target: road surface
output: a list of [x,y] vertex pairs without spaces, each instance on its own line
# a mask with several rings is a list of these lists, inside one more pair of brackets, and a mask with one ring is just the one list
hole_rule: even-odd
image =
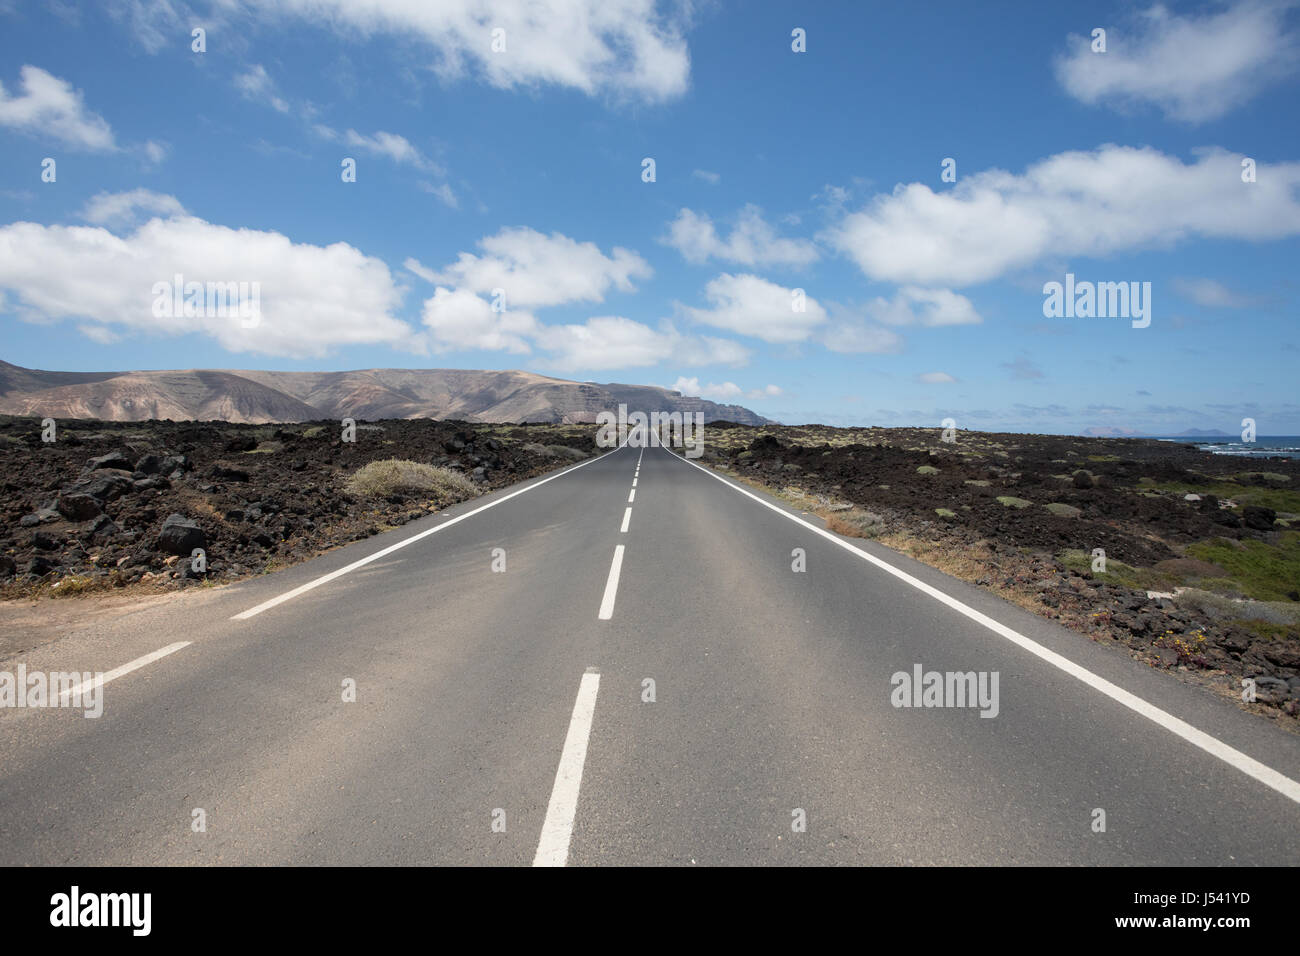
[[[524,865],[1001,864],[1300,864],[1300,741],[1262,719],[871,542],[838,538],[790,507],[659,448],[624,447],[559,473],[489,495],[289,569],[77,630],[1,664],[0,670],[109,672],[101,718],[64,708],[0,710],[0,864],[507,864]],[[996,706],[901,706],[896,674],[997,674]]]

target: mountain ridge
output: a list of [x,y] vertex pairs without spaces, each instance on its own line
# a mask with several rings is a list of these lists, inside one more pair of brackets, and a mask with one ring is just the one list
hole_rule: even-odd
[[594,423],[597,414],[625,403],[629,411],[703,413],[706,421],[731,421],[743,424],[767,424],[768,420],[741,406],[720,404],[656,386],[570,381],[521,370],[413,369],[362,369],[333,372],[299,372],[227,369],[145,370],[109,372],[61,372],[26,368],[0,360],[0,414],[138,422],[152,419],[211,420],[256,424],[350,417],[359,419],[428,418],[489,422]]

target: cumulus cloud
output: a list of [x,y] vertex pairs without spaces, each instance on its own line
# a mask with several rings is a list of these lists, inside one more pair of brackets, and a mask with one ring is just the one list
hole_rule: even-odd
[[981,323],[982,319],[968,298],[946,289],[928,289],[905,285],[899,290],[892,300],[877,296],[867,307],[867,313],[872,319],[886,324],[898,326],[918,324],[925,326],[943,326]]
[[1055,59],[1056,78],[1070,95],[1087,104],[1112,103],[1121,106],[1152,103],[1173,119],[1195,123],[1216,119],[1257,95],[1264,88],[1294,72],[1300,62],[1300,48],[1294,31],[1286,30],[1286,11],[1295,4],[1246,0],[1221,11],[1178,16],[1159,4],[1145,11],[1132,29],[1109,28],[1106,53],[1092,52],[1090,37],[1070,36],[1068,53]]
[[112,128],[103,118],[87,109],[81,92],[74,89],[70,83],[36,66],[24,65],[20,71],[20,94],[11,94],[0,83],[0,126],[7,126],[32,135],[51,138],[71,148],[102,152],[116,150]]
[[702,385],[698,377],[680,377],[667,389],[681,393],[683,396],[696,397],[723,402],[733,402],[737,398],[756,399],[778,397],[783,394],[783,389],[773,384],[747,391],[734,382],[710,383]]
[[185,209],[176,197],[141,188],[132,191],[116,193],[100,192],[87,202],[81,214],[82,218],[97,225],[119,225],[131,222],[141,213],[157,214],[166,217],[185,215]]
[[684,207],[669,227],[668,234],[660,241],[678,250],[687,261],[698,264],[715,259],[751,266],[780,264],[799,266],[806,265],[819,258],[815,247],[809,240],[781,238],[763,218],[761,210],[750,203],[741,210],[734,228],[725,240],[720,237],[714,224],[708,216]]
[[[678,97],[688,89],[690,61],[680,22],[659,11],[655,0],[442,0],[432,3],[411,0],[247,0],[250,7],[328,24],[352,36],[389,35],[427,45],[433,52],[432,68],[444,79],[453,80],[474,73],[499,88],[553,85],[577,90],[593,96],[602,94],[657,103]],[[492,45],[494,29],[504,30],[505,51],[494,53]]]
[[668,388],[685,396],[704,398],[712,400],[728,401],[743,396],[743,390],[740,386],[732,382],[701,384],[698,377],[680,377]]
[[774,343],[791,343],[807,340],[815,328],[826,320],[826,311],[813,297],[803,296],[803,311],[797,311],[795,307],[798,302],[797,291],[749,274],[735,275],[724,273],[711,280],[705,287],[705,296],[710,303],[709,309],[687,308],[686,312],[696,321]]
[[934,371],[917,375],[917,380],[922,383],[929,384],[945,384],[954,383],[958,380],[947,373],[940,371]]
[[511,310],[495,312],[487,301],[469,291],[438,287],[433,297],[425,300],[423,308],[423,323],[429,329],[434,351],[441,352],[456,350],[502,350],[514,353],[531,353],[527,337],[538,332],[538,324],[532,313]]
[[991,280],[1049,257],[1104,256],[1127,250],[1195,238],[1261,240],[1300,235],[1300,162],[1270,163],[1254,184],[1241,182],[1241,156],[1218,149],[1198,150],[1196,161],[1188,164],[1153,149],[1105,145],[1092,152],[1072,151],[1049,157],[1019,175],[993,169],[964,178],[952,190],[938,194],[921,182],[898,186],[892,193],[880,195],[827,232],[826,241],[854,261],[869,278],[919,285],[963,285]]
[[684,335],[666,322],[659,330],[626,317],[593,317],[584,323],[540,327],[535,336],[535,342],[552,355],[545,363],[548,367],[564,369],[599,369],[650,366],[671,359],[683,365],[744,364],[750,356],[750,351],[734,341],[706,336]]
[[616,246],[608,257],[593,243],[576,241],[557,232],[548,236],[527,227],[510,227],[477,243],[483,254],[460,253],[458,261],[441,270],[426,269],[413,259],[406,262],[407,269],[431,281],[477,293],[490,293],[495,289],[503,289],[509,306],[532,308],[576,302],[602,302],[611,288],[623,291],[634,291],[633,280],[652,276],[650,265],[634,252]]
[[[339,345],[383,344],[401,348],[419,348],[411,328],[393,315],[401,294],[385,264],[342,242],[326,246],[297,243],[277,232],[229,228],[178,214],[151,220],[120,237],[102,226],[49,226],[20,221],[0,228],[0,288],[12,294],[11,307],[25,321],[50,322],[71,319],[92,323],[86,330],[100,342],[121,330],[170,335],[193,333],[210,336],[227,350],[296,357],[321,357]],[[259,282],[260,322],[246,329],[238,316],[154,316],[155,283],[171,283],[179,273],[185,282]],[[105,216],[140,201],[96,197],[90,205]],[[178,210],[180,205],[147,193],[146,201],[157,209]]]

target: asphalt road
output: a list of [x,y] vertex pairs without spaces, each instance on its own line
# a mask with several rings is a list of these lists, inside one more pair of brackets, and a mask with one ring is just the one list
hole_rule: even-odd
[[[1300,740],[1212,696],[868,541],[840,539],[797,511],[661,449],[623,448],[555,475],[485,497],[273,575],[130,614],[0,662],[0,670],[108,672],[181,644],[104,684],[102,717],[69,708],[0,709],[0,864],[1101,864],[1294,865],[1300,862]],[[901,706],[895,673],[982,674],[991,695],[982,706]]]

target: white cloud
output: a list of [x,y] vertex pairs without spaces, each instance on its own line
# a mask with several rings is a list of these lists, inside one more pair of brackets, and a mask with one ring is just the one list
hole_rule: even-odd
[[775,343],[791,343],[807,340],[814,329],[826,320],[826,311],[816,300],[804,295],[804,311],[795,311],[795,290],[778,285],[754,275],[734,275],[723,273],[709,282],[705,288],[705,295],[711,304],[709,309],[688,308],[686,312],[696,321]]
[[840,353],[862,353],[887,354],[901,351],[903,344],[902,338],[892,330],[854,320],[839,321],[838,316],[836,321],[822,333],[820,340],[827,349]]
[[432,270],[424,266],[417,260],[412,257],[408,257],[403,263],[403,267],[411,273],[428,282],[437,285],[440,281],[438,275]]
[[452,209],[457,209],[459,206],[458,198],[448,183],[436,185],[426,182],[420,182],[418,187],[434,196],[445,205]]
[[[153,219],[121,237],[102,227],[42,225],[25,221],[0,227],[0,287],[14,294],[13,308],[28,321],[88,320],[99,339],[121,328],[163,335],[194,333],[210,336],[227,350],[296,357],[321,357],[338,345],[383,344],[401,348],[420,348],[412,328],[392,315],[401,295],[386,265],[343,242],[322,246],[296,243],[278,232],[228,228],[180,215]],[[258,282],[260,286],[260,323],[244,329],[238,316],[154,316],[154,283],[171,283],[177,273],[187,282]]]
[[541,307],[574,302],[602,302],[608,290],[633,291],[632,280],[652,276],[650,265],[634,252],[616,246],[608,257],[592,242],[580,243],[557,232],[548,236],[527,227],[510,227],[477,243],[484,255],[461,253],[457,261],[440,271],[426,270],[411,260],[405,266],[416,274],[435,282],[480,293],[491,293],[493,289],[504,289],[508,306]]
[[668,389],[679,392],[684,396],[703,398],[713,400],[727,401],[741,397],[744,393],[740,386],[732,382],[701,384],[698,377],[687,378],[679,377]]
[[[678,22],[658,12],[655,0],[440,0],[436,3],[414,0],[249,0],[249,6],[327,23],[351,36],[385,34],[428,44],[434,50],[433,69],[445,79],[458,79],[473,71],[496,87],[554,85],[578,90],[590,95],[606,94],[656,103],[677,97],[687,91],[689,80],[689,54]],[[493,29],[504,29],[505,52],[492,52]]]
[[[445,170],[425,155],[404,136],[382,130],[368,135],[350,128],[342,133],[325,124],[316,123],[310,127],[316,135],[326,140],[366,151],[371,154],[386,158],[400,165],[410,165],[416,168],[439,175],[445,175]],[[436,192],[436,188],[422,182],[420,187],[429,192]]]
[[289,105],[276,91],[274,82],[261,64],[256,64],[245,72],[236,75],[234,82],[236,87],[244,97],[250,100],[263,103],[282,113],[288,113],[290,109]]
[[78,325],[78,330],[85,336],[98,344],[107,345],[113,344],[120,340],[119,336],[106,326],[85,323]]
[[514,353],[528,353],[532,350],[525,337],[538,332],[539,327],[532,313],[517,311],[494,312],[488,302],[471,292],[438,287],[433,297],[424,301],[423,322],[430,330],[434,351],[439,352],[466,349],[502,350]]
[[148,163],[156,165],[166,159],[170,152],[170,144],[152,140],[148,140],[140,147],[145,156]]
[[719,173],[701,169],[695,169],[692,173],[693,177],[708,183],[712,185],[716,185],[720,183],[721,177]]
[[363,135],[349,128],[343,136],[343,142],[350,146],[387,158],[396,163],[411,165],[417,168],[436,172],[440,171],[436,164],[427,158],[403,136],[385,131],[379,131],[370,135]]
[[711,218],[684,207],[669,227],[669,233],[661,241],[679,251],[688,262],[703,263],[712,258],[751,266],[779,264],[803,266],[819,258],[815,246],[809,240],[780,238],[772,227],[763,219],[761,210],[751,203],[743,208],[731,233],[726,240],[720,238]]
[[1056,58],[1056,77],[1070,95],[1087,104],[1112,103],[1122,106],[1138,103],[1153,103],[1172,118],[1197,123],[1221,117],[1232,108],[1253,98],[1265,87],[1294,71],[1300,61],[1296,34],[1285,29],[1286,10],[1293,4],[1244,0],[1223,11],[1185,16],[1171,13],[1161,4],[1146,10],[1133,30],[1107,29],[1107,52],[1093,53],[1090,37],[1070,36],[1068,54]]
[[179,0],[111,0],[106,6],[109,14],[126,25],[125,33],[135,39],[150,53],[156,53],[170,45],[175,45],[177,35],[186,35],[186,44],[191,24],[205,26],[211,33],[216,22],[212,18],[213,10],[203,20],[197,20],[193,11]]
[[594,317],[584,323],[540,327],[534,336],[535,344],[553,355],[543,364],[558,369],[600,369],[650,366],[669,360],[685,365],[742,364],[748,360],[750,351],[734,341],[704,336],[682,335],[669,323],[657,329],[624,317]]
[[891,301],[879,296],[866,306],[868,315],[876,321],[895,326],[919,324],[925,326],[943,326],[981,323],[982,319],[968,298],[946,289],[927,289],[910,286],[901,287]]
[[82,218],[91,223],[99,225],[121,225],[133,221],[141,211],[169,217],[185,215],[185,209],[176,197],[141,188],[132,191],[116,193],[100,192],[87,202],[81,214]]
[[760,388],[746,391],[734,382],[712,383],[701,385],[699,378],[679,376],[675,383],[666,388],[679,392],[684,396],[701,398],[730,403],[739,398],[756,399],[779,397],[784,393],[781,388],[773,384]]
[[670,327],[668,335],[673,344],[673,349],[668,357],[688,366],[718,365],[741,366],[748,362],[752,354],[751,350],[734,340],[710,336],[680,335]]
[[928,384],[942,384],[955,383],[957,380],[952,376],[947,373],[940,371],[921,373],[917,377],[920,382]]
[[113,133],[108,123],[100,116],[87,110],[81,92],[74,89],[71,84],[35,66],[25,64],[20,71],[21,95],[10,95],[0,83],[0,126],[8,126],[36,136],[53,138],[69,147],[91,151],[111,151],[116,149]]
[[1241,156],[1218,149],[1200,150],[1191,165],[1152,149],[1107,145],[1091,152],[1068,152],[1049,157],[1018,175],[995,169],[965,177],[949,192],[936,193],[921,182],[898,186],[892,194],[882,194],[827,233],[827,241],[854,261],[869,278],[903,283],[965,285],[994,279],[1048,257],[1103,256],[1144,246],[1173,243],[1193,237],[1254,240],[1275,239],[1300,234],[1300,162],[1268,163],[1254,183],[1241,182]]
[[810,196],[810,200],[819,202],[826,208],[833,210],[841,209],[849,202],[850,192],[847,187],[825,184],[821,190]]
[[1223,285],[1213,280],[1177,277],[1173,279],[1171,284],[1176,294],[1201,306],[1208,307],[1242,308],[1250,304],[1250,298],[1233,292]]

